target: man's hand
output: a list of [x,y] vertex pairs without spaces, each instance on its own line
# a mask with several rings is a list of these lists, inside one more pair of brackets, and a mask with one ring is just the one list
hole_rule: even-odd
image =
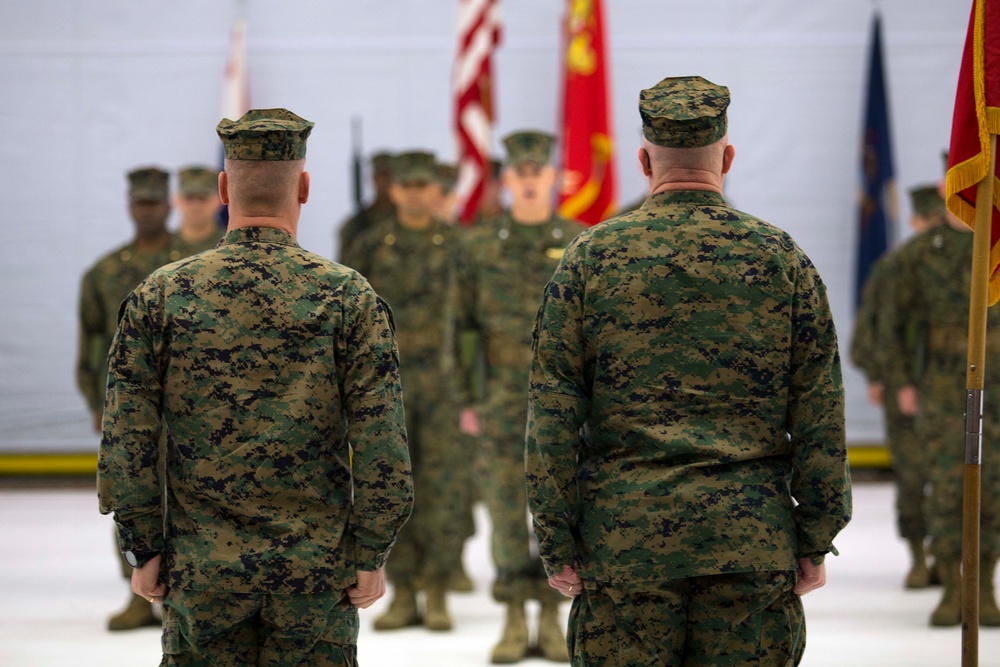
[[347,589],[347,594],[352,605],[357,608],[366,608],[370,606],[384,595],[386,591],[384,568],[373,571],[356,571],[357,583]]
[[813,590],[820,588],[825,585],[826,581],[825,568],[825,562],[818,565],[814,565],[809,558],[800,558],[799,563],[798,580],[792,591],[801,596]]
[[565,565],[560,573],[552,576],[548,578],[549,585],[559,591],[565,596],[572,598],[578,596],[582,591],[582,580],[577,574],[575,566]]
[[473,408],[466,408],[461,411],[460,416],[460,433],[476,437],[480,437],[480,427],[477,414]]
[[898,408],[903,415],[914,417],[918,415],[919,411],[919,404],[917,391],[915,385],[905,385],[898,390],[897,397]]
[[875,406],[882,406],[884,398],[884,385],[880,382],[873,382],[868,385],[868,399],[869,403]]
[[161,559],[161,555],[156,555],[141,567],[133,569],[131,577],[131,591],[151,602],[162,602],[167,590],[166,586],[159,579]]

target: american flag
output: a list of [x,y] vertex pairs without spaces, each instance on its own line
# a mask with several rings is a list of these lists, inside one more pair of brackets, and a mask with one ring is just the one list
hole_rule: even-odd
[[458,181],[456,186],[461,220],[467,224],[475,218],[482,196],[489,165],[494,116],[492,98],[492,57],[500,41],[499,0],[459,0],[458,23],[458,48],[454,71],[453,87],[455,98],[455,128],[458,147]]
[[[250,100],[249,81],[246,60],[246,23],[241,15],[234,22],[231,33],[230,51],[227,61],[224,75],[221,107],[222,117],[232,120],[238,120],[249,110]],[[224,229],[228,226],[228,206],[222,206],[217,215],[217,221],[219,226]],[[220,170],[224,168],[224,151],[220,146],[219,153],[219,160]]]

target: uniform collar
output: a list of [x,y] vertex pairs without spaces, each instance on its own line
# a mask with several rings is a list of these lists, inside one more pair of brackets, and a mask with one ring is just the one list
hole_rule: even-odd
[[226,245],[251,242],[256,243],[267,243],[291,246],[298,246],[296,239],[287,232],[273,228],[267,227],[248,227],[228,231],[221,241],[220,245]]
[[718,192],[703,190],[668,190],[656,194],[646,199],[641,208],[645,209],[651,206],[659,206],[675,204],[684,204],[702,206],[728,206],[724,197]]

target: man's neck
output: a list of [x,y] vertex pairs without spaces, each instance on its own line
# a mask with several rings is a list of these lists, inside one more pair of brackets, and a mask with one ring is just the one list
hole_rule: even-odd
[[408,215],[402,211],[398,211],[398,218],[401,225],[407,229],[420,231],[428,229],[432,224],[432,216],[428,214],[424,215]]
[[650,190],[651,194],[667,191],[689,190],[710,191],[722,194],[724,177],[722,173],[712,171],[704,169],[686,168],[675,168],[650,178]]
[[204,222],[182,221],[180,227],[178,234],[182,240],[188,243],[197,243],[208,239],[215,233],[216,227],[214,219]]
[[138,252],[154,252],[159,250],[165,246],[168,242],[170,237],[169,232],[164,228],[161,232],[149,235],[138,236],[134,239],[134,243]]
[[528,204],[513,202],[510,211],[511,218],[517,223],[525,225],[538,225],[543,224],[552,218],[552,207],[547,202],[540,205],[532,203]]

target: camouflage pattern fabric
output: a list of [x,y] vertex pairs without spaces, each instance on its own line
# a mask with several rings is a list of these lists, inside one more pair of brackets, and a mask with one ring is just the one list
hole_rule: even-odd
[[[925,515],[927,476],[924,446],[916,431],[915,418],[900,413],[897,397],[899,387],[886,383],[883,358],[890,341],[882,340],[879,321],[891,298],[891,284],[895,271],[893,264],[896,252],[885,253],[873,266],[863,290],[862,300],[857,312],[851,339],[850,355],[852,362],[862,370],[869,383],[883,383],[883,411],[885,422],[887,443],[891,453],[896,495],[897,524],[900,535],[907,540],[923,540],[927,535]],[[916,332],[912,330],[906,332],[910,347],[922,358],[922,350],[915,340]]]
[[467,476],[472,466],[472,453],[462,448],[459,436],[458,338],[449,296],[456,287],[456,259],[459,252],[459,231],[436,219],[427,230],[405,229],[395,217],[383,219],[355,243],[355,267],[365,276],[393,308],[400,354],[401,374],[405,395],[407,428],[413,465],[416,499],[411,520],[402,532],[386,572],[396,584],[445,585],[460,566],[464,527],[462,517],[468,504]]
[[824,286],[814,266],[787,234],[758,219],[730,208],[721,195],[704,190],[656,193],[639,210],[587,229],[570,245],[546,290],[536,324],[531,371],[526,461],[528,495],[541,555],[550,576],[573,562],[587,585],[634,586],[671,579],[727,573],[796,570],[799,559],[834,552],[833,539],[851,518],[851,498],[844,430],[844,398],[836,334]]
[[532,537],[527,524],[527,503],[524,484],[524,436],[532,323],[541,301],[541,294],[568,242],[585,228],[578,224],[555,216],[541,225],[516,224],[508,213],[471,231],[462,254],[461,284],[457,292],[462,328],[477,330],[483,342],[485,362],[484,398],[476,407],[481,427],[481,447],[478,466],[483,498],[489,508],[492,526],[491,550],[498,577],[492,592],[498,601],[507,602],[528,597],[560,601],[559,594],[548,586],[541,562],[530,550]]
[[196,165],[183,168],[178,171],[178,192],[184,196],[213,196],[218,194],[218,169]]
[[364,252],[360,245],[360,239],[372,230],[395,217],[395,206],[393,205],[387,209],[377,209],[373,206],[368,207],[344,222],[339,231],[339,262],[354,269],[365,261],[359,254]]
[[[887,383],[897,386],[913,385],[917,387],[920,412],[916,420],[917,431],[926,448],[928,478],[931,488],[927,506],[928,531],[932,538],[932,551],[938,559],[956,559],[961,552],[962,480],[965,425],[965,388],[969,297],[973,235],[942,224],[915,237],[898,251],[891,283],[891,297],[881,324],[882,339],[887,342],[885,360]],[[1000,310],[989,309],[987,324],[987,355],[984,404],[984,450],[1000,440],[1000,367],[991,357],[1000,346]],[[981,548],[984,555],[1000,555],[1000,459],[994,456],[982,457]],[[926,359],[922,364],[907,329],[917,329],[926,341]]]
[[728,87],[717,85],[699,76],[666,78],[653,87],[640,92],[639,107],[644,137],[653,144],[666,147],[685,148],[703,147],[719,141],[726,135],[728,125],[726,111],[730,102]]
[[132,290],[151,272],[167,263],[180,259],[187,254],[174,239],[162,248],[151,252],[141,251],[131,242],[109,253],[97,261],[83,276],[79,300],[79,329],[76,380],[91,412],[99,413],[103,410],[106,381],[108,352],[117,327],[118,308]]
[[[290,235],[272,228],[231,230],[218,248],[161,268],[144,281],[127,300],[112,349],[98,475],[100,510],[114,512],[123,551],[162,552],[165,583],[172,589],[294,595],[325,591],[342,592],[355,582],[355,571],[381,568],[412,504],[412,488],[391,312],[359,274],[301,249]],[[163,535],[160,475],[157,464],[161,423],[167,428],[167,535]]]
[[313,122],[308,121],[285,109],[256,109],[247,112],[238,120],[223,119],[217,126],[217,133],[223,143],[225,160],[301,160],[306,158],[306,142],[314,126]]
[[247,594],[170,589],[164,601],[163,646],[162,666],[207,667],[244,667],[251,665],[330,667],[357,667],[358,613],[340,591],[328,591],[303,595],[272,595],[264,593]]
[[707,576],[667,581],[653,588],[623,591],[614,587],[588,587],[573,602],[570,615],[568,642],[572,664],[590,667],[742,667],[748,665],[783,667],[799,664],[805,648],[806,630],[801,599],[792,592],[796,576],[790,572],[763,572]]
[[437,166],[433,153],[418,151],[412,151],[397,154],[392,161],[393,182],[420,181],[427,183],[435,182],[437,175]]
[[539,166],[550,164],[551,160],[552,149],[556,139],[553,135],[547,133],[535,131],[523,131],[513,133],[504,137],[503,142],[506,152],[508,165],[515,166],[526,163],[530,163]]
[[169,173],[157,167],[144,167],[130,171],[127,175],[129,183],[129,193],[130,201],[165,201],[169,199]]

